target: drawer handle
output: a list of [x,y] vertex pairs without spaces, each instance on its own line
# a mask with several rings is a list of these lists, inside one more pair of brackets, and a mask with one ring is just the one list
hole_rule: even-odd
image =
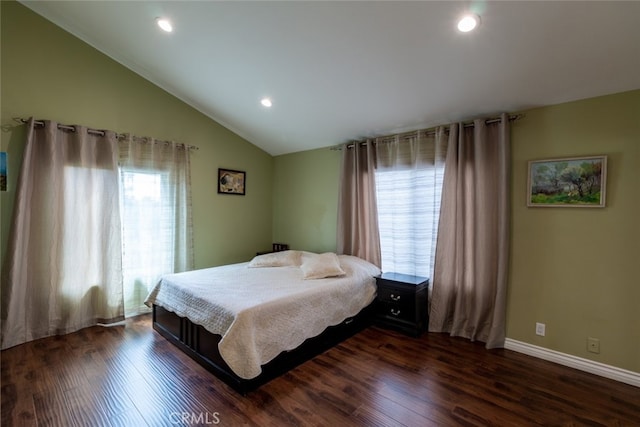
[[390,313],[394,316],[398,316],[400,314],[401,310],[399,309],[392,309],[394,308],[390,309]]
[[393,301],[399,301],[401,298],[401,296],[399,295],[391,294],[390,297]]

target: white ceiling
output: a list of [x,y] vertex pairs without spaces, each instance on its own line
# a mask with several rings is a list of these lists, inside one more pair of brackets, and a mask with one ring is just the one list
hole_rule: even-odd
[[[337,144],[354,139],[428,127],[463,120],[640,88],[640,1],[570,1],[392,2],[232,1],[23,1],[22,3],[274,156]],[[480,15],[483,23],[474,33],[463,34],[454,29],[458,17],[470,7]],[[155,17],[165,16],[173,21],[174,32],[166,35],[155,26]],[[258,102],[268,95],[275,105],[267,110]]]

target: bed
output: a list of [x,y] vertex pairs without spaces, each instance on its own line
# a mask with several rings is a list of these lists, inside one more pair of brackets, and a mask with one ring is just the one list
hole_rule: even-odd
[[251,262],[235,264],[163,276],[144,302],[153,309],[153,327],[159,333],[243,395],[331,347],[367,326],[370,322],[376,291],[375,276],[381,273],[376,266],[356,257],[331,253],[319,254],[297,251],[285,251],[257,256]]

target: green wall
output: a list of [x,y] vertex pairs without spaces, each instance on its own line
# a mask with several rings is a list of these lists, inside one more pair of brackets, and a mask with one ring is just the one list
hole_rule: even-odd
[[[174,97],[18,3],[2,1],[1,6],[1,149],[8,152],[9,164],[8,191],[0,194],[1,210],[2,251],[4,255],[15,193],[15,186],[23,148],[24,128],[13,121],[13,117],[49,119],[66,124],[77,124],[181,142],[200,147],[192,153],[192,185],[195,261],[197,268],[247,260],[258,250],[270,247],[272,236],[272,192],[273,160],[271,156]],[[246,196],[217,195],[216,176],[218,167],[245,170],[247,174]]]
[[[640,281],[637,269],[640,259],[640,90],[526,111],[525,119],[514,123],[512,133],[513,148],[512,159],[513,164],[512,243],[507,330],[507,337],[640,373]],[[528,160],[603,154],[607,155],[606,208],[526,208],[527,164]],[[601,352],[597,354],[587,352],[587,337],[600,338]],[[535,322],[546,323],[546,337],[535,336]]]
[[292,248],[317,252],[336,251],[336,225],[341,152],[324,148],[274,157],[274,194],[273,198],[274,208],[274,241],[288,243]]
[[[509,338],[640,373],[640,275],[637,270],[640,260],[640,91],[629,92],[525,111],[526,117],[512,124],[512,228],[507,333]],[[301,247],[312,246],[335,250],[337,187],[336,173],[339,169],[339,152],[323,149],[275,157],[274,236]],[[608,154],[607,207],[602,209],[574,208],[527,208],[525,203],[527,162],[532,159]],[[587,336],[601,339],[601,354],[586,352]],[[535,322],[546,323],[546,337],[535,336]]]

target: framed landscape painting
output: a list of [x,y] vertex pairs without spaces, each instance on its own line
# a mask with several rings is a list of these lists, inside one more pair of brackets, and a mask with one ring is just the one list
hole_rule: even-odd
[[529,161],[528,178],[527,206],[534,207],[605,207],[607,155],[597,156],[563,158]]

